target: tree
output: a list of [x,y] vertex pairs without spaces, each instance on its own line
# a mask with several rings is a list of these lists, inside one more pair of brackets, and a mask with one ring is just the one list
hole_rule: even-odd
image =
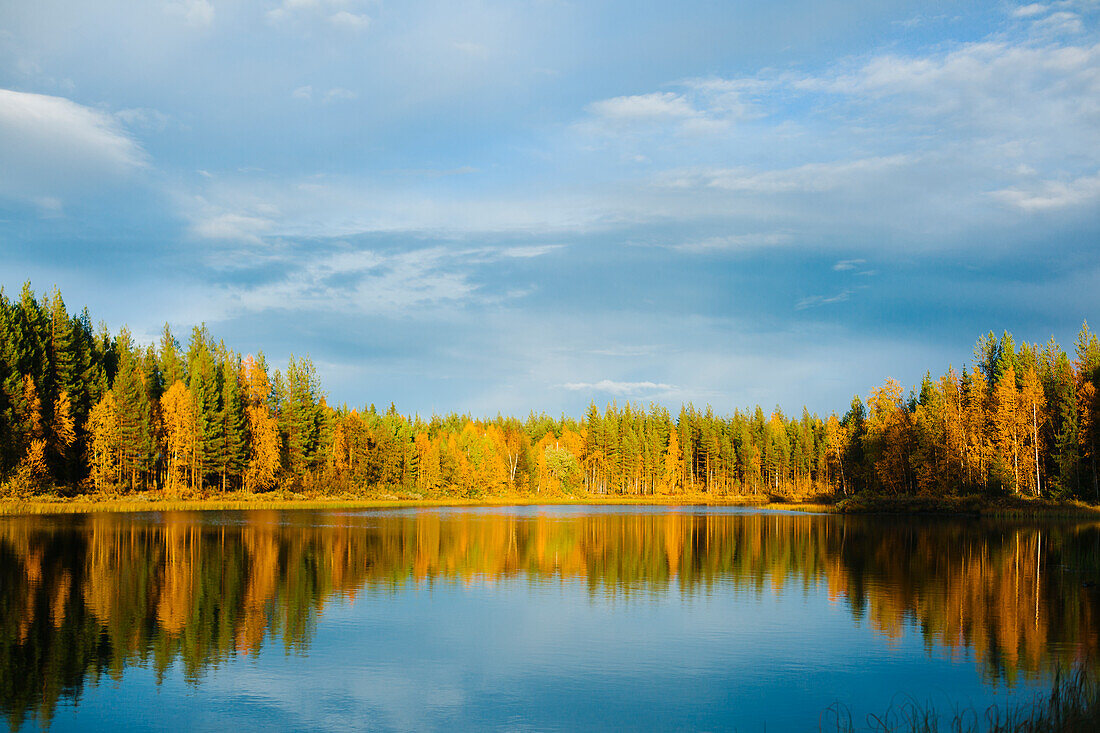
[[244,389],[247,430],[249,438],[249,453],[245,481],[246,491],[265,490],[274,485],[280,465],[281,448],[278,428],[268,406],[271,395],[271,387],[262,353],[259,360],[247,357],[241,367]]
[[89,416],[87,426],[90,435],[89,446],[89,462],[95,489],[100,493],[115,481],[120,449],[120,439],[116,400],[112,392],[107,392],[95,406]]
[[68,462],[68,452],[76,441],[75,421],[72,415],[72,408],[68,390],[62,390],[55,401],[51,428],[50,432],[51,440],[51,451],[57,459],[58,475],[64,475]]
[[662,467],[661,493],[677,493],[680,483],[682,456],[678,438],[675,430],[670,430],[669,434],[667,448],[665,452]]
[[874,467],[875,474],[882,487],[894,494],[913,493],[913,486],[910,457],[912,452],[912,424],[911,417],[902,400],[903,389],[895,379],[888,378],[881,387],[873,389],[868,401],[867,433],[864,442],[869,448],[869,457]]
[[1016,383],[1016,374],[1014,369],[1009,365],[993,388],[993,410],[992,421],[994,428],[994,441],[999,455],[1013,470],[1014,492],[1019,493],[1020,489],[1019,472],[1019,462],[1021,426],[1019,399]]
[[1020,414],[1023,423],[1031,428],[1028,437],[1032,449],[1033,465],[1033,479],[1034,495],[1041,496],[1040,462],[1039,458],[1041,445],[1041,438],[1040,429],[1046,421],[1045,409],[1046,404],[1044,391],[1036,369],[1033,365],[1029,365],[1023,373],[1019,404]]
[[182,380],[177,380],[168,390],[161,399],[161,412],[166,443],[167,468],[166,487],[170,493],[177,494],[184,484],[185,476],[195,468],[194,454],[196,450],[198,435],[192,396]]

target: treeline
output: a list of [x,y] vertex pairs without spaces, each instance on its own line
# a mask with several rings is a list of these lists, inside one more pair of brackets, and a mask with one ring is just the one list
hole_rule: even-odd
[[126,329],[112,336],[104,325],[94,329],[87,311],[70,315],[59,291],[37,299],[28,283],[16,300],[0,292],[0,485],[5,495],[28,495],[52,489],[116,493],[158,491],[175,496],[200,496],[212,491],[265,491],[280,487],[319,493],[363,494],[395,492],[472,496],[514,493],[585,494],[790,494],[875,492],[893,494],[1014,493],[1095,499],[1100,492],[1097,474],[1100,342],[1084,325],[1072,359],[1055,343],[1016,346],[1010,335],[979,339],[973,368],[925,380],[907,395],[894,379],[873,390],[865,404],[857,395],[845,416],[822,419],[804,408],[798,418],[757,408],[723,417],[685,405],[675,417],[662,406],[590,406],[584,418],[433,416],[430,420],[400,415],[392,404],[386,411],[329,406],[310,358],[290,358],[285,370],[270,371],[263,354],[241,356],[197,326],[184,349],[166,325],[159,344],[138,345]]

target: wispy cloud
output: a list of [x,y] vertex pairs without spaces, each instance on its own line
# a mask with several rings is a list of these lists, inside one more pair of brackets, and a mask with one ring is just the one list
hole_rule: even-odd
[[780,246],[790,244],[794,239],[791,234],[784,232],[763,232],[754,233],[716,236],[672,245],[672,249],[688,253],[703,254],[726,253],[756,250],[760,248]]
[[187,25],[196,28],[209,27],[213,23],[215,13],[213,5],[207,0],[172,0],[165,5],[165,11],[172,15],[182,18]]
[[1026,186],[1004,189],[992,193],[994,197],[1012,206],[1025,211],[1036,212],[1048,211],[1086,205],[1094,205],[1100,201],[1100,174],[1066,180],[1042,180]]
[[797,302],[795,306],[795,310],[804,310],[810,308],[839,303],[844,302],[849,300],[854,291],[845,289],[832,296],[813,295],[802,299]]
[[0,190],[0,194],[19,197],[30,196],[58,197],[63,192],[102,183],[102,179],[123,176],[147,166],[148,157],[136,141],[127,134],[113,115],[75,103],[67,98],[0,89]]
[[1038,3],[1032,3],[1013,8],[1010,12],[1011,16],[1017,18],[1029,18],[1046,13],[1049,6]]
[[346,10],[341,10],[331,15],[328,18],[329,23],[339,28],[354,31],[363,31],[370,27],[372,20],[367,14],[358,14],[350,12]]
[[658,391],[663,392],[674,392],[679,389],[674,385],[649,381],[640,381],[634,382],[603,379],[595,383],[581,382],[567,383],[562,386],[566,389],[572,391],[591,391],[602,392],[620,396],[644,394]]
[[857,269],[860,266],[866,263],[866,259],[854,259],[840,260],[834,264],[832,269],[835,271],[849,271]]

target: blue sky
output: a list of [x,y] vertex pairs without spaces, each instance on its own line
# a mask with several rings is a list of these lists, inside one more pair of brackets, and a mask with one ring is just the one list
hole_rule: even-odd
[[979,332],[1008,328],[1024,340],[1069,342],[1100,301],[1100,2],[920,2],[452,2],[163,0],[75,2],[37,1],[0,4],[0,283],[11,293],[28,278],[39,292],[58,284],[68,303],[151,341],[167,320],[183,339],[199,321],[242,352],[264,349],[275,366],[292,353],[312,355],[332,402],[396,404],[405,412],[580,412],[590,400],[712,404],[720,413],[755,403],[830,412],[890,375],[910,386],[924,372],[964,363]]

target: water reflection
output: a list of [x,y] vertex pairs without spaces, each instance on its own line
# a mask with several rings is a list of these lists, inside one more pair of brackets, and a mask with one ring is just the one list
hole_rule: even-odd
[[1090,524],[977,522],[628,509],[621,511],[536,510],[436,511],[380,513],[268,512],[4,518],[0,524],[0,705],[14,729],[31,716],[47,724],[60,700],[77,697],[86,683],[119,678],[127,667],[142,664],[162,676],[177,663],[190,681],[232,656],[260,654],[266,644],[306,652],[326,604],[371,589],[399,593],[410,586],[444,580],[484,583],[514,578],[585,583],[592,603],[611,597],[628,605],[638,597],[698,595],[728,588],[763,595],[791,586],[844,601],[855,619],[895,638],[915,620],[929,647],[972,653],[987,677],[1010,682],[1097,655],[1100,597],[1092,584],[1100,574],[1100,526]]

